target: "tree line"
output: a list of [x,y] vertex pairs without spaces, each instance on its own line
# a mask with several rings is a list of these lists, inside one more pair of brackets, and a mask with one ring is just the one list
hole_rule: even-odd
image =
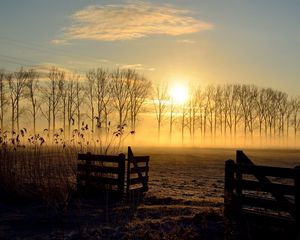
[[168,91],[168,85],[165,83],[161,83],[154,86],[153,93],[154,108],[156,116],[158,135],[160,135],[162,125],[167,125],[169,129],[169,135],[172,136],[175,122],[180,129],[182,140],[186,134],[194,141],[195,136],[200,136],[204,137],[208,136],[216,138],[230,136],[236,137],[238,133],[242,133],[244,137],[248,136],[253,137],[254,135],[267,138],[278,137],[288,137],[292,132],[295,137],[300,129],[300,96],[289,97],[287,93],[269,88],[260,88],[254,85],[238,84],[216,85],[209,85],[204,88],[198,85],[190,86],[190,99],[181,106],[176,106],[173,102]]
[[113,126],[121,128],[127,125],[132,132],[136,130],[139,116],[146,110],[143,106],[147,106],[147,111],[155,116],[158,136],[162,135],[161,128],[168,129],[168,134],[171,139],[175,131],[180,131],[182,139],[187,138],[194,140],[199,136],[205,137],[236,136],[241,133],[245,136],[275,137],[288,137],[292,133],[296,137],[300,129],[300,96],[290,97],[287,93],[269,88],[262,88],[252,85],[241,84],[211,85],[204,87],[197,85],[190,86],[189,99],[183,104],[175,104],[170,94],[168,84],[164,82],[155,84],[134,70],[130,69],[124,70],[120,69],[110,70],[101,68],[90,70],[83,75],[76,73],[69,73],[53,66],[46,74],[39,73],[36,69],[22,69],[12,72],[0,71],[0,127],[2,131],[20,132],[25,127],[21,125],[21,119],[30,119],[26,126],[34,134],[38,133],[37,125],[43,123],[46,131],[53,134],[62,128],[65,137],[69,137],[73,130],[87,129],[104,135]]
[[[65,137],[75,129],[88,129],[92,132],[99,130],[107,131],[111,124],[112,118],[114,124],[120,128],[129,123],[133,132],[136,127],[138,115],[151,87],[151,82],[135,71],[130,69],[124,70],[117,69],[112,71],[100,68],[88,71],[84,77],[77,73],[68,74],[63,70],[52,67],[47,74],[42,76],[34,69],[27,69],[21,68],[17,71],[11,72],[0,71],[0,126],[2,131],[20,132],[23,128],[20,124],[22,117],[30,115],[31,125],[25,124],[32,129],[33,134],[37,134],[37,126],[38,118],[43,118],[47,125],[44,130],[55,134],[58,130],[63,131]],[[11,125],[3,124],[9,121]]]

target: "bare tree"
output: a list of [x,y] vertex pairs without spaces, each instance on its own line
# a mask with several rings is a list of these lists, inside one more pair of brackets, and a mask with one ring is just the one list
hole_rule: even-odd
[[69,81],[65,80],[67,79],[62,79],[62,81],[58,84],[61,106],[61,111],[63,122],[63,132],[65,138],[66,136],[66,130],[68,114],[68,107],[69,85]]
[[129,69],[126,71],[122,71],[118,69],[111,74],[112,87],[111,85],[112,95],[113,105],[118,115],[118,126],[122,126],[126,123],[130,109],[130,92],[129,90],[130,82],[133,76],[134,72],[134,71]]
[[130,83],[130,90],[129,88],[130,94],[130,114],[131,130],[135,131],[136,129],[137,117],[141,110],[141,108],[146,99],[147,95],[148,97],[149,90],[151,87],[151,82],[145,78],[134,72],[131,80]]
[[[7,78],[10,92],[11,108],[11,124],[12,131],[18,130],[17,131],[19,132],[20,127],[19,123],[20,113],[20,101],[23,96],[27,78],[28,75],[26,71],[22,68],[20,70],[15,72],[12,74],[7,74]],[[17,125],[17,129],[15,129],[15,122]]]
[[288,100],[287,104],[286,115],[286,120],[285,118],[286,124],[286,136],[288,139],[289,133],[289,128],[291,123],[290,119],[293,112],[293,98],[289,100]]
[[48,85],[48,87],[50,91],[51,111],[52,117],[52,131],[55,132],[56,128],[56,120],[57,114],[59,110],[59,104],[62,97],[62,91],[65,78],[65,73],[64,71],[60,71],[58,68],[54,67],[49,71],[48,77],[50,81]]
[[39,76],[37,72],[33,69],[30,69],[28,72],[28,78],[26,86],[27,86],[28,92],[27,96],[31,104],[31,108],[30,112],[32,116],[33,132],[35,135],[36,133],[36,125],[37,115],[39,107],[38,97],[39,87]]
[[187,120],[188,120],[188,117],[187,117],[190,111],[189,110],[187,106],[186,107],[186,103],[182,103],[181,110],[181,135],[182,145],[184,142],[184,138],[185,128],[188,127],[189,124]]
[[6,84],[5,86],[6,75],[4,71],[5,70],[0,70],[0,123],[1,131],[5,130],[4,129],[4,119],[6,107],[8,103],[8,100],[6,96]]
[[259,132],[260,138],[262,135],[263,125],[264,123],[265,136],[267,136],[267,119],[269,99],[270,95],[268,94],[268,90],[263,88],[259,92],[257,102],[257,109],[259,128]]
[[278,115],[278,134],[284,136],[285,132],[285,119],[287,114],[288,106],[288,96],[287,94],[280,91],[278,91],[277,93],[278,109],[277,107]]
[[292,121],[294,129],[294,134],[296,138],[297,135],[297,130],[298,130],[300,126],[299,127],[299,122],[300,122],[298,118],[299,117],[300,109],[300,97],[298,96],[299,97],[295,97],[291,99],[292,111],[292,116],[293,120]]
[[215,88],[215,92],[213,97],[214,107],[213,112],[214,110],[214,137],[218,136],[217,135],[218,121],[219,119],[219,126],[221,134],[222,134],[223,114],[224,95],[224,89],[219,85]]
[[235,104],[237,104],[238,98],[238,96],[235,90],[236,87],[233,85],[226,85],[224,88],[224,101],[223,105],[224,123],[224,134],[226,139],[227,130],[227,126],[229,127],[230,135],[231,136],[232,136],[232,132],[234,125],[235,114],[234,107],[235,109]]
[[275,137],[276,121],[277,115],[277,111],[278,103],[276,93],[274,90],[269,88],[268,91],[268,96],[269,94],[268,100],[269,98],[268,105],[268,109],[267,107],[268,112],[267,116],[268,121],[269,135],[270,139],[272,137],[272,133]]
[[161,127],[167,111],[167,103],[169,99],[168,88],[168,84],[164,82],[159,82],[154,86],[152,91],[153,95],[152,96],[152,100],[155,112],[156,119],[157,121],[158,141],[160,140],[161,128]]
[[175,110],[175,106],[173,98],[171,96],[170,100],[169,111],[169,137],[171,142],[172,138],[173,130],[173,125],[175,121],[174,114]]
[[81,117],[81,108],[83,104],[83,100],[84,100],[82,95],[83,91],[83,87],[82,83],[79,78],[76,79],[75,88],[75,92],[76,98],[75,105],[77,120],[77,129],[80,129]]
[[199,126],[201,136],[203,136],[204,130],[204,115],[206,103],[205,102],[206,95],[204,89],[203,90],[198,86],[195,91],[194,95],[194,99],[198,114],[197,119]]
[[41,94],[42,102],[39,107],[40,111],[47,121],[47,125],[48,137],[51,130],[51,94],[46,86],[41,86]]
[[[89,117],[91,120],[91,129],[94,133],[94,128],[95,110],[95,101],[96,93],[94,88],[95,82],[95,78],[94,73],[93,71],[89,71],[86,75],[87,84],[85,90],[86,95],[88,100],[88,107],[90,111],[90,113]],[[79,122],[78,124],[78,130],[80,127]]]
[[194,86],[190,87],[191,93],[190,92],[190,97],[188,105],[189,110],[189,125],[190,135],[192,139],[192,140],[194,144],[194,140],[196,131],[196,123],[199,118],[200,107],[198,106],[201,105],[202,98],[202,94],[201,89],[199,85],[196,86]]
[[74,126],[75,122],[75,117],[77,110],[78,110],[76,106],[77,104],[77,84],[79,80],[80,76],[79,74],[75,73],[74,73],[70,76],[69,76],[68,80],[66,83],[66,105],[67,117],[68,132],[69,136],[71,132],[71,127]]
[[103,126],[103,122],[107,131],[108,127],[108,116],[111,110],[109,105],[111,98],[111,94],[110,75],[108,71],[101,68],[97,68],[99,69],[90,72],[93,76],[95,78],[94,82],[95,86],[95,96],[96,100],[97,118],[96,116],[97,122],[97,128],[101,129]]
[[212,135],[213,127],[213,112],[214,106],[213,99],[215,88],[213,85],[210,85],[206,87],[205,96],[204,116],[204,123],[203,121],[204,126],[204,130],[203,132],[205,137],[206,133],[207,119],[210,124],[210,131]]
[[256,101],[258,93],[257,87],[256,87],[252,85],[242,85],[239,97],[240,97],[241,107],[243,113],[244,123],[244,136],[248,135],[247,134],[247,129],[248,129],[251,135],[252,137],[254,128],[253,124],[256,117],[256,113],[255,108],[257,102]]

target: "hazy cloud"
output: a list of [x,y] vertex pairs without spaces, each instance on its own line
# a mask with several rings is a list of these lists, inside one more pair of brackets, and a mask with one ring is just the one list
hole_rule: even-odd
[[43,63],[39,65],[36,65],[35,68],[37,72],[38,72],[40,76],[40,80],[46,80],[48,79],[48,75],[50,71],[53,67],[60,71],[64,71],[65,73],[65,77],[73,76],[74,72],[79,73],[69,68],[63,66],[59,64],[51,63]]
[[67,40],[63,39],[55,39],[51,41],[52,44],[57,45],[65,45],[69,44]]
[[150,68],[146,67],[142,64],[116,64],[116,66],[117,66],[121,69],[131,69],[140,70],[149,71],[153,71],[156,69],[154,68]]
[[183,39],[181,40],[177,40],[178,43],[188,44],[192,44],[196,43],[196,41],[187,39]]
[[[65,29],[65,36],[69,39],[85,39],[109,41],[123,40],[130,39],[134,39],[157,34],[162,34],[175,36],[199,32],[204,30],[208,30],[214,27],[212,24],[199,20],[191,16],[191,12],[187,10],[177,8],[171,5],[157,4],[137,1],[119,5],[97,5],[89,6],[76,12],[71,16],[73,23]],[[59,44],[59,40],[54,40],[55,42]]]

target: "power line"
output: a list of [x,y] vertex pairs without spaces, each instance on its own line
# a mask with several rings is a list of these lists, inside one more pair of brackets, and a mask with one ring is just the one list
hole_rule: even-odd
[[[56,56],[69,57],[78,57],[79,54],[81,56],[79,57],[84,57],[97,62],[102,60],[104,59],[100,59],[93,57],[89,56],[85,54],[72,52],[73,51],[66,51],[62,49],[46,48],[46,46],[38,43],[29,42],[17,40],[8,37],[2,36],[0,36],[0,42],[3,42],[11,45],[15,45],[18,46],[42,53],[47,52],[53,54],[53,53],[57,53],[60,55],[56,55]],[[65,54],[61,54],[62,52]]]
[[9,59],[1,60],[0,58],[0,62],[7,63],[8,61],[8,63],[22,67],[22,66],[29,67],[34,67],[31,65],[26,64],[13,60]]
[[[8,63],[22,67],[34,68],[38,68],[36,69],[41,70],[41,66],[37,66],[39,65],[34,62],[32,61],[26,61],[28,62],[35,63],[35,64],[24,63],[24,61],[15,57],[8,56],[0,54],[0,62],[4,63]],[[77,72],[81,74],[86,74],[84,73],[86,72],[82,71],[71,69],[66,68],[66,70],[71,70],[75,72]]]
[[5,55],[4,54],[0,54],[0,57],[8,59],[11,59],[19,61],[19,60],[23,62],[30,62],[34,64],[36,64],[36,62],[28,59],[17,58],[17,57]]

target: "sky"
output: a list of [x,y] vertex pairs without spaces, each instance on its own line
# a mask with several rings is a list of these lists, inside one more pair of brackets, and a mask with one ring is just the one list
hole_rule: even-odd
[[287,92],[291,95],[300,95],[300,30],[298,25],[300,21],[300,0],[174,0],[170,1],[98,0],[1,0],[0,11],[0,69],[13,70],[22,66],[46,69],[50,66],[55,65],[83,73],[93,68],[102,67],[110,69],[121,68],[134,68],[153,81],[184,82],[198,83],[202,85],[238,83],[254,84],[261,87],[270,87]]

